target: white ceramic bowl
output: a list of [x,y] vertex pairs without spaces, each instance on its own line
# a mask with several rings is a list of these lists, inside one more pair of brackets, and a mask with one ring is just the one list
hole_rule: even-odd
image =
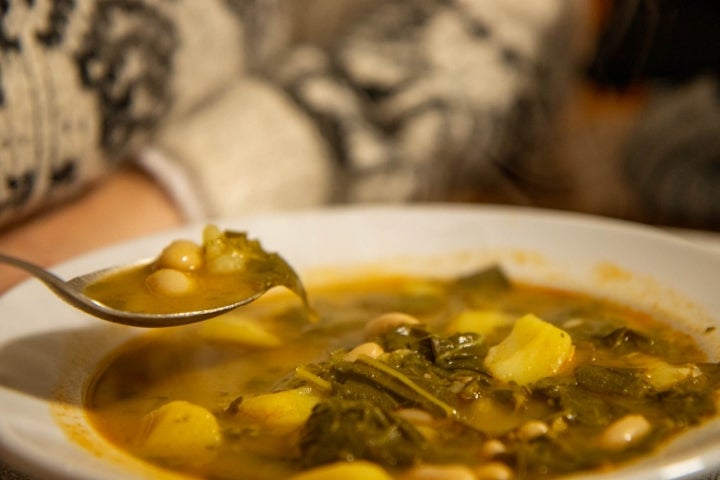
[[[511,276],[527,281],[566,287],[616,299],[640,308],[659,309],[686,319],[676,327],[695,335],[711,361],[720,361],[720,255],[648,227],[586,216],[540,210],[494,207],[426,205],[409,207],[342,208],[215,221],[222,228],[248,231],[252,237],[261,239],[266,249],[280,252],[311,285],[331,273],[337,275],[369,265],[393,271],[447,275],[471,270],[499,260]],[[91,430],[81,411],[82,389],[100,360],[108,351],[139,331],[98,321],[65,305],[36,281],[28,281],[0,297],[0,459],[35,477],[45,479],[114,479],[157,478],[158,472],[116,450]],[[682,478],[720,470],[720,420],[715,420],[669,444],[661,453],[632,464],[608,477],[633,480]],[[94,252],[58,267],[55,272],[67,278],[98,268],[154,255],[171,240],[181,237],[199,240],[202,225],[194,225]],[[602,479],[603,475],[586,475],[582,478]]]

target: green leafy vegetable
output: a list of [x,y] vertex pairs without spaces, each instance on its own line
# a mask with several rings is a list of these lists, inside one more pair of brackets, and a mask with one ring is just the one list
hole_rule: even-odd
[[[647,380],[648,368],[612,366],[583,362],[561,375],[549,376],[527,385],[500,381],[489,374],[484,361],[491,347],[480,334],[460,331],[447,336],[434,333],[425,324],[409,324],[392,329],[370,339],[380,345],[385,353],[376,358],[362,355],[348,361],[345,349],[334,352],[326,361],[299,367],[283,388],[309,385],[327,397],[316,407],[302,430],[299,446],[303,465],[307,467],[339,461],[368,460],[390,468],[409,466],[419,461],[438,462],[472,462],[479,454],[478,447],[487,439],[485,424],[494,420],[473,414],[472,405],[478,400],[490,402],[497,414],[514,416],[519,426],[529,411],[541,411],[546,422],[567,425],[558,433],[543,435],[534,440],[519,441],[512,428],[499,437],[508,447],[501,460],[513,465],[520,477],[543,477],[544,467],[558,473],[575,471],[579,468],[591,468],[606,457],[586,439],[599,435],[609,424],[632,412],[653,412],[669,420],[654,429],[650,439],[713,414],[716,407],[707,391],[720,385],[720,367],[716,364],[703,364],[696,367],[703,374],[692,376],[666,391],[657,391]],[[664,342],[622,324],[612,315],[591,320],[589,316],[596,305],[583,309],[583,321],[569,330],[574,338],[596,351],[603,351],[611,358],[621,355],[651,355],[664,347]],[[492,267],[456,280],[449,285],[469,304],[512,293],[514,287],[499,267]],[[432,441],[422,435],[417,427],[395,412],[409,408],[424,411],[433,418]],[[616,453],[619,458],[630,458],[632,451]],[[567,320],[567,311],[559,311],[558,316]]]
[[576,368],[575,377],[579,386],[589,391],[602,394],[611,394],[639,398],[647,395],[652,392],[652,387],[639,376],[640,369],[629,368],[609,367],[590,364],[586,365],[581,365]]
[[243,272],[248,280],[256,284],[256,288],[268,290],[277,286],[284,286],[300,297],[307,310],[312,314],[314,320],[315,314],[310,306],[305,288],[299,276],[288,262],[277,253],[265,251],[258,240],[248,238],[247,233],[234,231],[225,231],[222,235],[206,240],[205,248],[209,252],[217,249],[216,255],[220,257],[224,256],[243,255],[245,264]]
[[633,351],[642,351],[648,353],[654,353],[654,349],[655,341],[645,335],[626,327],[622,327],[614,330],[606,336],[602,338],[602,344],[608,348],[621,354]]
[[317,405],[304,427],[299,444],[302,464],[307,467],[339,461],[368,460],[389,467],[408,466],[421,456],[426,447],[426,442],[422,436],[411,424],[392,412],[376,405],[370,401],[347,400],[332,398]]
[[496,294],[507,291],[512,288],[511,281],[499,265],[494,265],[458,278],[454,282],[454,287],[475,294]]

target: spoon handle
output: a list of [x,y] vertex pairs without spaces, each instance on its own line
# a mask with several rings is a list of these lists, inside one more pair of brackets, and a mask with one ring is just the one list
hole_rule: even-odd
[[0,253],[0,262],[7,264],[26,271],[50,287],[54,290],[56,289],[65,290],[65,281],[59,277],[39,266],[18,258],[10,256]]
[[87,308],[82,300],[78,298],[75,292],[70,291],[71,289],[66,281],[47,270],[37,265],[18,258],[0,253],[0,262],[10,265],[23,270],[29,273],[34,277],[42,282],[54,293],[70,304],[87,311]]
[[47,270],[37,265],[18,258],[0,253],[0,262],[7,264],[26,271],[47,286],[50,290],[67,303],[85,312],[95,316],[113,321],[115,321],[115,317],[105,313],[101,306],[93,304],[94,302],[77,291],[74,286]]

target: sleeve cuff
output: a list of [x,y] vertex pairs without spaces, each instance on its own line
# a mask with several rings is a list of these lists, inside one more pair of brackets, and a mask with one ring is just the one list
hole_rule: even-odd
[[259,211],[311,207],[326,203],[332,198],[336,174],[327,146],[314,123],[280,90],[258,80],[244,79],[218,96],[216,100],[189,116],[167,125],[160,133],[153,148],[144,150],[137,161],[166,188],[188,220],[199,220],[210,217],[224,217]]
[[188,174],[176,160],[158,148],[150,147],[142,150],[137,156],[137,164],[151,175],[167,192],[181,213],[184,219],[189,222],[198,221],[209,216],[190,179]]

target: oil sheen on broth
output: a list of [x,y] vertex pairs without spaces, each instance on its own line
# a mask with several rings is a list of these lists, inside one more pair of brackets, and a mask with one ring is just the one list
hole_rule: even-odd
[[201,324],[145,333],[111,355],[88,386],[84,403],[93,426],[115,445],[150,463],[203,478],[244,479],[402,478],[493,479],[550,478],[585,470],[609,469],[657,449],[661,443],[717,414],[720,366],[706,361],[691,339],[644,313],[584,295],[513,283],[495,266],[461,278],[441,279],[393,277],[364,278],[312,289],[312,302],[320,320],[309,324],[296,297],[278,294]]

